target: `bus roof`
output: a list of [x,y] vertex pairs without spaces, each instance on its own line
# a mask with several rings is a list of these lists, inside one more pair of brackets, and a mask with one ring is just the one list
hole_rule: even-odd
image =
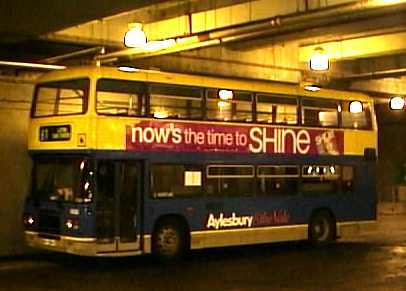
[[109,78],[147,82],[151,82],[173,84],[203,87],[210,88],[218,88],[247,91],[260,92],[271,92],[275,94],[304,96],[334,99],[370,101],[374,100],[369,96],[359,92],[328,89],[322,89],[316,92],[307,91],[303,87],[296,83],[237,78],[212,76],[193,74],[175,73],[152,70],[143,70],[139,69],[134,72],[125,72],[121,71],[116,67],[98,66],[78,66],[76,67],[70,67],[66,69],[49,72],[43,75],[38,79],[38,83],[60,80],[72,79],[82,77],[88,77],[92,79],[105,78]]

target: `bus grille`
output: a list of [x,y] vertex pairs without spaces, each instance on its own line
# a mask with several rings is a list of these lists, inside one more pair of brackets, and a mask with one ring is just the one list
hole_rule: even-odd
[[39,221],[38,228],[39,232],[45,233],[60,234],[60,221],[59,217],[60,216],[43,213],[42,212],[39,216]]

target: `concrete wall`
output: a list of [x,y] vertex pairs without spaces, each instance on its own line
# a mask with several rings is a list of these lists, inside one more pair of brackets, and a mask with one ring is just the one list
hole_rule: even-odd
[[27,145],[26,138],[28,122],[30,102],[33,88],[32,84],[4,81],[0,81],[0,256],[6,256],[20,254],[26,251],[23,242],[22,214],[25,196],[26,196],[30,182],[30,176],[31,164],[30,159],[27,153]]
[[167,55],[151,58],[137,60],[137,67],[144,68],[151,68],[166,71],[213,75],[231,77],[248,78],[286,82],[292,82],[299,83],[301,80],[301,72],[298,61],[298,46],[294,43],[289,42],[271,46],[257,47],[253,47],[249,50],[236,50],[229,46],[220,46],[179,53],[174,55]]

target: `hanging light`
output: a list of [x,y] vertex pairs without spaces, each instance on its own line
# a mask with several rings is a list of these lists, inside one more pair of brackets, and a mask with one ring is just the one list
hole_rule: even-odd
[[221,100],[228,100],[233,99],[233,92],[232,90],[228,90],[222,89],[218,91],[218,95]]
[[401,110],[403,109],[405,105],[405,101],[402,97],[398,96],[395,96],[390,99],[389,105],[391,110]]
[[352,113],[359,113],[363,111],[363,107],[362,102],[358,101],[351,101],[349,105],[349,111]]
[[142,25],[139,23],[131,23],[133,24],[129,24],[129,29],[126,33],[124,39],[124,43],[126,47],[135,48],[139,47],[143,47],[147,44],[147,39],[145,33],[142,29]]
[[319,47],[318,47],[316,48],[315,48],[314,52],[310,59],[310,66],[311,70],[320,71],[324,71],[329,69],[329,56],[324,52],[323,48]]

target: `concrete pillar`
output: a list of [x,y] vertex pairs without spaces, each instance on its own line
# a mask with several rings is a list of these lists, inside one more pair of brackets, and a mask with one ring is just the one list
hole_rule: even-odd
[[11,81],[0,81],[0,256],[7,256],[21,254],[26,251],[23,241],[23,228],[22,215],[24,202],[30,183],[31,162],[27,152],[27,142],[26,140],[29,116],[29,110],[33,88],[33,84],[22,83]]

